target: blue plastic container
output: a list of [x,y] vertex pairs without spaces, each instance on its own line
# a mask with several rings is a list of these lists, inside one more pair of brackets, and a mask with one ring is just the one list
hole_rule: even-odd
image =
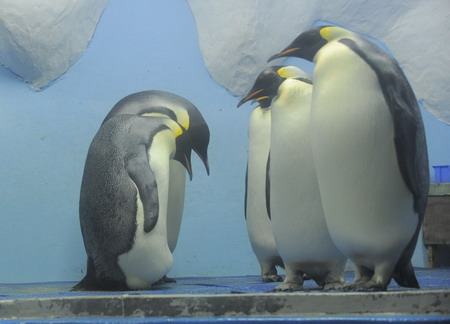
[[450,183],[450,165],[443,165],[439,166],[433,166],[435,175],[435,183]]

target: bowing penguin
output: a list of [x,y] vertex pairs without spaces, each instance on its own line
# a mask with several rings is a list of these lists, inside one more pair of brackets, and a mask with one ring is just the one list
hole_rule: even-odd
[[[130,114],[144,116],[153,116],[158,115],[166,116],[176,121],[186,129],[192,141],[192,148],[198,155],[204,164],[208,175],[209,173],[209,168],[207,151],[210,137],[210,132],[207,124],[202,115],[195,105],[186,99],[173,93],[157,90],[149,90],[131,94],[125,97],[115,104],[105,118],[103,122],[104,123],[111,118],[120,114]],[[169,248],[173,254],[177,244],[181,225],[184,206],[185,188],[185,168],[176,160],[170,160],[170,166],[169,189],[167,225],[168,227],[167,232]],[[170,282],[175,281],[165,277],[164,280]]]
[[170,176],[170,160],[176,160],[184,166],[191,176],[190,155],[192,145],[186,131],[176,122],[169,118],[147,117],[125,114],[112,117],[105,121],[93,139],[88,152],[80,191],[80,222],[84,243],[88,257],[86,276],[75,286],[73,290],[124,290],[147,289],[164,276],[170,270],[173,260],[167,237],[167,216]]

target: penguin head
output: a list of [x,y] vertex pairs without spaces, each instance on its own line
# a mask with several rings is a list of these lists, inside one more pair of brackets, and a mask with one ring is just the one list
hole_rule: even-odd
[[269,58],[268,62],[281,57],[296,57],[305,59],[309,61],[313,62],[314,57],[319,50],[330,41],[334,39],[347,30],[338,27],[330,26],[319,26],[310,29],[302,33],[289,45],[285,49]]
[[191,152],[193,144],[189,135],[185,128],[176,122],[171,119],[167,118],[165,123],[168,127],[173,133],[175,137],[176,150],[173,159],[181,163],[186,169],[188,173],[191,181],[193,176],[191,164]]
[[177,107],[165,108],[172,112],[167,114],[168,117],[173,119],[184,128],[187,132],[192,144],[192,148],[200,158],[205,166],[208,176],[210,171],[209,166],[207,152],[210,136],[209,128],[203,117],[197,108],[192,104],[186,102],[184,107]]
[[245,97],[238,103],[237,107],[239,107],[246,102],[250,100],[254,100],[251,102],[258,102],[262,108],[268,108],[271,104],[273,98],[277,95],[279,86],[283,83],[284,80],[292,78],[310,78],[305,72],[298,68],[293,66],[271,66],[262,71],[257,78],[253,86]]
[[160,106],[151,106],[153,107],[148,107],[142,115],[145,116],[154,116],[167,117],[177,122],[187,132],[192,144],[192,148],[200,158],[204,164],[209,176],[209,168],[207,152],[210,135],[209,129],[206,123],[197,108],[188,110],[174,107],[169,108]]

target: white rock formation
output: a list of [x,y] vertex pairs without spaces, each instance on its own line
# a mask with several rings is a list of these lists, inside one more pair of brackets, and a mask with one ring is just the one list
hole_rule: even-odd
[[267,66],[266,62],[268,58],[288,45],[296,36],[319,20],[330,22],[370,36],[384,42],[399,62],[412,85],[419,100],[423,99],[426,108],[442,121],[450,124],[450,87],[449,89],[450,44],[447,40],[450,33],[450,2],[446,0],[330,0],[217,0],[213,1],[195,0],[188,1],[196,21],[200,45],[206,66],[214,79],[235,95],[243,95],[250,87],[261,70]]
[[26,1],[14,0],[0,0],[0,64],[6,67],[36,88],[42,88],[68,70],[73,63],[81,56],[86,49],[92,37],[100,17],[106,5],[108,0],[30,0]]

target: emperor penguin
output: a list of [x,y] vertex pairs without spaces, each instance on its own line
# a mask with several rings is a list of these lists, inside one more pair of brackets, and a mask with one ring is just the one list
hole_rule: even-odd
[[91,143],[86,160],[80,194],[80,222],[84,243],[88,257],[87,274],[73,290],[125,290],[148,289],[165,275],[171,267],[173,259],[167,240],[167,212],[169,188],[170,160],[178,160],[192,176],[190,161],[191,143],[186,131],[176,122],[169,118],[150,117],[122,114],[110,118],[101,127]]
[[288,47],[268,60],[286,56],[298,57],[315,62],[313,74],[314,84],[312,103],[311,130],[313,152],[328,230],[336,246],[356,265],[355,280],[346,288],[362,290],[386,290],[393,277],[400,286],[419,288],[411,261],[426,207],[429,183],[428,156],[423,122],[414,92],[397,62],[374,44],[357,33],[336,26],[319,26],[303,32]]
[[[270,148],[270,136],[271,118],[270,107],[272,98],[267,97],[255,97],[254,100],[260,104],[254,109],[250,116],[248,132],[248,157],[245,187],[245,208],[244,212],[247,223],[247,229],[251,245],[260,265],[261,271],[261,277],[263,282],[273,282],[282,281],[282,277],[277,274],[276,266],[284,267],[282,260],[277,249],[267,208],[266,195],[267,165]],[[279,66],[277,67],[269,67],[260,73],[259,79],[267,75],[270,77],[276,69],[282,68]],[[244,98],[238,103],[238,107],[242,105],[248,99]]]
[[[210,132],[208,126],[201,113],[196,106],[186,99],[173,93],[157,90],[148,90],[131,94],[125,97],[116,103],[104,119],[103,124],[111,118],[120,114],[130,114],[144,116],[150,116],[161,115],[166,116],[176,121],[187,130],[192,142],[192,148],[198,155],[204,164],[208,175],[209,175],[209,168],[207,151],[210,137]],[[185,168],[176,160],[170,160],[169,193],[167,219],[167,235],[169,247],[173,254],[177,244],[181,225],[184,206],[185,188]],[[164,277],[164,281],[172,282],[175,280]]]
[[309,133],[310,129],[309,123],[312,88],[312,81],[306,73],[292,65],[283,67],[274,67],[268,74],[258,78],[247,96],[244,100],[255,99],[267,97],[272,98],[271,114],[270,155],[269,165],[270,179],[270,212],[272,229],[277,248],[284,263],[286,275],[284,282],[274,289],[280,291],[303,290],[303,273],[314,280],[322,287],[329,289],[341,288],[344,282],[343,273],[346,260],[334,244],[328,232],[323,211],[313,160]]

